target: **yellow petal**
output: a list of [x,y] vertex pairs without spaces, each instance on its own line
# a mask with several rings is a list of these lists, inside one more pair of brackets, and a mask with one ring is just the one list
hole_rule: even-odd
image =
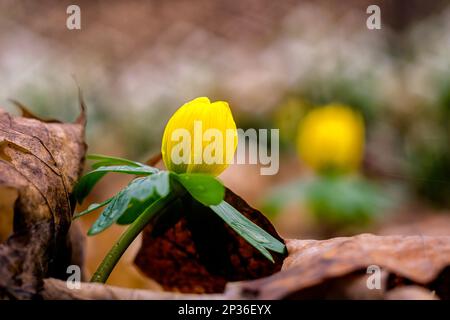
[[230,109],[227,102],[219,101],[211,103],[207,97],[199,97],[185,104],[178,109],[170,119],[167,124],[164,132],[161,149],[164,162],[168,170],[179,173],[187,172],[200,173],[205,173],[217,175],[227,168],[232,159],[237,146],[237,132],[235,123]]

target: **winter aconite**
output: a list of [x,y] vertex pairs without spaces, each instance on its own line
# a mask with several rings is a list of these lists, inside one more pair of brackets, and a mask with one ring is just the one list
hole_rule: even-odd
[[164,163],[169,171],[180,173],[205,173],[217,176],[232,162],[237,145],[237,134],[236,125],[227,102],[221,101],[211,102],[207,97],[199,97],[181,106],[170,119],[167,124],[163,135],[161,151]]
[[175,203],[193,203],[219,217],[238,234],[270,261],[275,262],[269,250],[284,254],[285,248],[284,244],[244,216],[235,208],[224,200],[225,188],[216,177],[232,162],[237,145],[237,129],[228,103],[221,101],[211,103],[207,97],[200,97],[185,104],[179,108],[167,123],[162,140],[162,157],[167,169],[167,172],[139,162],[120,158],[98,155],[91,155],[87,158],[93,160],[93,170],[84,175],[79,181],[74,190],[74,197],[80,204],[100,179],[110,172],[135,175],[134,179],[114,196],[100,203],[91,204],[85,211],[77,214],[75,218],[88,214],[97,209],[105,207],[88,232],[89,236],[98,234],[115,223],[129,226],[109,252],[92,277],[92,282],[105,282],[114,267],[126,249],[148,223],[157,217],[168,212]]
[[314,109],[307,114],[299,126],[297,141],[298,151],[301,158],[305,163],[317,172],[328,171],[338,171],[342,172],[355,170],[358,168],[362,158],[364,145],[364,124],[361,115],[349,107],[343,105],[331,104],[324,107]]
[[298,124],[297,141],[298,152],[302,161],[314,171],[314,175],[304,176],[285,185],[278,186],[265,200],[266,212],[269,211],[273,214],[280,212],[285,205],[294,202],[300,202],[303,208],[307,209],[324,228],[330,230],[343,230],[352,225],[362,225],[372,221],[376,214],[389,206],[390,202],[376,184],[372,183],[358,170],[363,156],[364,144],[364,124],[362,116],[352,107],[339,104],[329,104],[322,107],[313,107],[304,115],[300,119]]

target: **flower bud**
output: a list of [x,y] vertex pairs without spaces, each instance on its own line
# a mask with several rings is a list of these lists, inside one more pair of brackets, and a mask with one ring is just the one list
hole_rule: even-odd
[[238,140],[236,126],[231,111],[227,102],[222,101],[218,101],[211,103],[209,99],[205,97],[199,97],[183,105],[175,112],[166,125],[163,137],[161,149],[163,160],[168,170],[178,173],[207,173],[215,176],[220,174],[224,170],[232,163]]

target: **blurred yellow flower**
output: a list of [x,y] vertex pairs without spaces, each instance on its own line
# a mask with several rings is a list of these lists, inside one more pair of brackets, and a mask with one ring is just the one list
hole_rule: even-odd
[[300,123],[298,129],[297,144],[299,155],[305,163],[316,171],[321,172],[329,170],[342,172],[354,170],[358,168],[362,159],[364,146],[364,123],[361,115],[347,106],[336,104],[331,104],[326,106],[311,110]]
[[222,101],[218,101],[211,103],[207,97],[200,97],[186,103],[175,112],[166,125],[163,137],[161,150],[164,163],[168,170],[178,173],[205,173],[214,175],[218,175],[232,163],[238,140],[236,126],[231,111],[227,102]]

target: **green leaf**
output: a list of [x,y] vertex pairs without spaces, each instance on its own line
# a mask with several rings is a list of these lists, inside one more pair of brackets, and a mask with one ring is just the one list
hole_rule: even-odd
[[[139,182],[140,186],[136,188],[132,191],[132,197],[137,201],[132,201],[130,205],[126,211],[121,215],[117,221],[118,224],[129,224],[133,222],[147,207],[160,198],[168,195],[170,191],[169,172],[165,171],[162,171],[154,175],[149,176]],[[149,190],[153,190],[152,196],[148,197],[146,193]]]
[[374,216],[382,212],[389,207],[390,200],[388,199],[386,194],[373,183],[367,180],[358,177],[348,176],[324,176],[318,178],[308,185],[306,196],[306,203],[313,213],[323,222],[337,226],[347,226],[351,224],[362,225],[370,222]]
[[87,159],[91,160],[98,161],[91,166],[95,169],[96,169],[102,166],[106,166],[125,165],[134,166],[138,167],[142,166],[146,166],[147,165],[141,163],[117,157],[106,156],[97,154],[89,154],[91,155],[87,155]]
[[136,185],[130,192],[132,197],[140,201],[142,201],[148,198],[148,194],[157,194],[161,197],[166,196],[170,192],[169,171],[160,171],[157,173],[140,179],[136,179]]
[[82,203],[82,202],[91,191],[92,189],[99,180],[105,176],[107,172],[90,172],[81,178],[75,186],[73,191],[73,195],[76,201],[80,204]]
[[[147,207],[157,200],[168,195],[170,191],[169,173],[165,171],[161,171],[153,175],[135,179],[125,188],[120,191],[111,201],[87,233],[90,235],[94,235],[106,229],[114,223],[124,214],[128,211],[131,216],[124,218],[125,221],[131,220],[136,214],[138,208],[130,209],[138,203],[143,202],[150,198],[154,200],[147,203]],[[146,207],[143,208],[145,211]]]
[[173,174],[172,172],[173,177],[187,190],[194,199],[207,206],[212,205],[216,205],[220,203],[224,198],[225,193],[225,189],[221,182],[214,177],[207,174],[193,173]]
[[285,245],[272,236],[263,229],[255,224],[244,216],[232,206],[223,200],[219,205],[212,205],[209,207],[243,238],[263,254],[267,258],[273,262],[274,261],[267,249],[280,253],[285,252]]
[[131,201],[131,203],[127,210],[117,219],[116,223],[120,225],[127,225],[133,223],[147,208],[160,198],[159,196],[152,196],[150,197],[144,201]]
[[117,194],[95,222],[88,231],[88,235],[94,235],[99,233],[107,228],[112,225],[127,208],[131,200],[127,194],[126,189],[123,189]]
[[76,185],[73,193],[78,203],[81,203],[86,196],[87,196],[98,181],[109,172],[113,172],[130,174],[141,175],[148,175],[153,174],[159,172],[159,170],[155,168],[148,166],[143,167],[139,167],[127,165],[116,165],[112,166],[103,166],[99,167],[83,176]]
[[96,172],[114,172],[131,174],[142,175],[148,175],[153,174],[159,172],[159,170],[150,166],[140,167],[125,165],[117,165],[113,166],[102,166],[92,171],[85,175],[85,176]]
[[101,203],[93,203],[89,205],[87,209],[81,212],[76,214],[73,216],[73,220],[74,220],[89,213],[98,209],[108,204],[109,203],[113,200],[113,197]]

